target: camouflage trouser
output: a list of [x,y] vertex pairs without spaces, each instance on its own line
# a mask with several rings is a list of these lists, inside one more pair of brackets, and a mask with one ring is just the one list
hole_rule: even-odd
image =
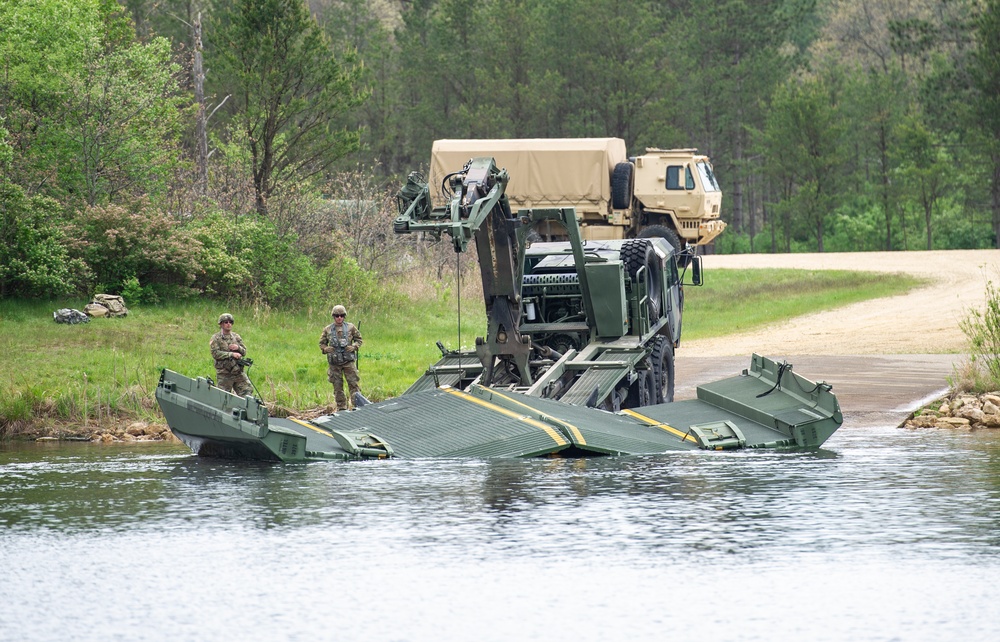
[[350,395],[352,398],[355,392],[360,392],[360,380],[358,371],[355,362],[351,361],[341,365],[330,364],[328,370],[328,380],[333,384],[338,410],[348,410],[348,399],[344,392],[343,379],[347,380]]
[[240,396],[245,396],[252,393],[252,386],[246,374],[242,372],[235,374],[217,372],[217,387],[223,390],[233,392]]

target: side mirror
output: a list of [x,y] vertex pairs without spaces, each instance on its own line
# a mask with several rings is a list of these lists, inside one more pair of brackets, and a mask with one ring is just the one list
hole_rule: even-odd
[[[688,284],[694,286],[700,286],[703,284],[702,265],[702,256],[693,256],[688,259],[688,264],[685,270],[685,276],[689,271],[691,278]],[[685,280],[682,276],[682,282]]]

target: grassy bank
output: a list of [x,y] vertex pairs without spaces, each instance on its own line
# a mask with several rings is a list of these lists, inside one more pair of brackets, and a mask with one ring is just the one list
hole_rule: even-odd
[[[193,375],[215,376],[207,346],[220,312],[229,311],[236,317],[235,331],[242,335],[255,365],[248,372],[262,399],[297,413],[330,408],[332,391],[317,343],[323,326],[329,322],[329,307],[294,310],[255,309],[202,300],[133,307],[124,319],[95,319],[87,324],[72,326],[53,323],[52,312],[59,307],[83,307],[80,301],[17,302],[0,300],[0,438],[37,432],[39,426],[72,425],[84,431],[131,421],[157,422],[161,419],[152,395],[162,367]],[[777,270],[717,270],[708,275],[708,285],[686,290],[684,334],[686,340],[723,335],[775,323],[800,314],[900,292],[919,284],[909,277],[851,272]],[[349,318],[359,325],[365,340],[360,366],[364,394],[375,401],[399,394],[440,356],[434,342],[441,340],[449,349],[458,346],[455,297],[440,294],[408,299],[380,313],[353,309]],[[475,336],[485,331],[482,299],[469,297],[462,301],[461,344],[471,348]]]

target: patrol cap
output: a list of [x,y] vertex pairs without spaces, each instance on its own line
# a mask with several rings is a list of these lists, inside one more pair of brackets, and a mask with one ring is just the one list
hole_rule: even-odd
[[228,321],[229,322],[234,323],[234,317],[229,313],[224,313],[219,316],[218,323],[220,326],[224,322]]
[[331,316],[342,315],[346,317],[347,313],[346,308],[342,305],[337,305],[333,307],[331,312]]

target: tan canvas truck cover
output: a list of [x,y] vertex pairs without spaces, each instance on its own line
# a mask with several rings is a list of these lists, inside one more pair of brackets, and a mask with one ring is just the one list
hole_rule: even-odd
[[432,149],[429,183],[435,205],[445,205],[450,199],[450,195],[441,193],[440,187],[445,176],[462,168],[468,160],[478,157],[493,157],[498,167],[506,169],[510,178],[506,193],[513,208],[542,207],[575,207],[579,216],[609,214],[611,195],[610,176],[616,164],[627,160],[625,141],[619,138],[583,138],[579,139],[446,139],[434,141]]

